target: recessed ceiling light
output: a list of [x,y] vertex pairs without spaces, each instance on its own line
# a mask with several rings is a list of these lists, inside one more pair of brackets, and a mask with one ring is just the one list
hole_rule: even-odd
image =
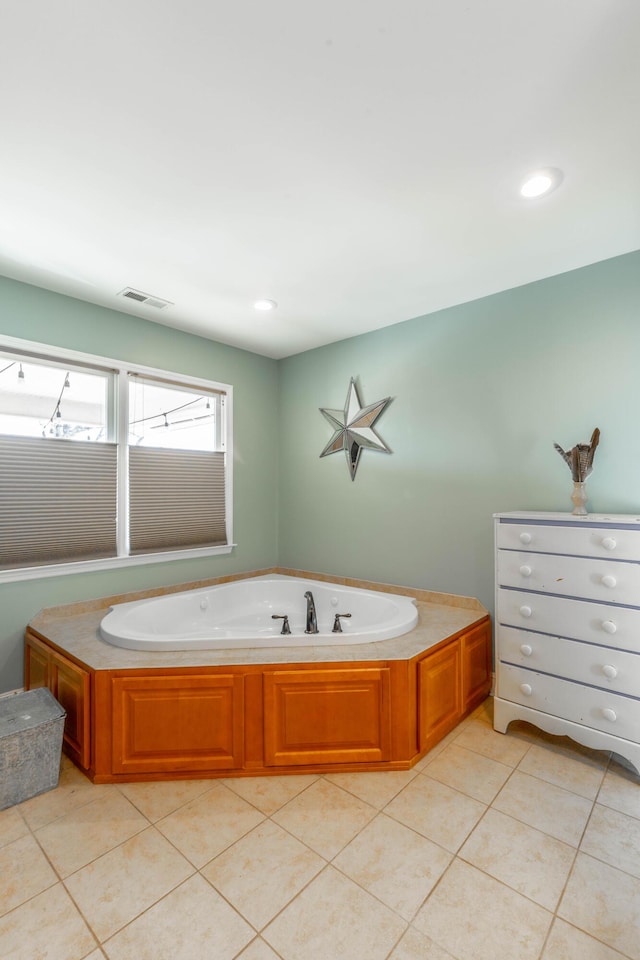
[[259,311],[271,311],[277,308],[277,305],[276,301],[269,299],[260,299],[254,302],[254,308]]
[[537,171],[529,176],[520,189],[520,194],[526,198],[536,198],[547,194],[553,190],[559,185],[563,178],[562,172],[556,168],[546,168]]

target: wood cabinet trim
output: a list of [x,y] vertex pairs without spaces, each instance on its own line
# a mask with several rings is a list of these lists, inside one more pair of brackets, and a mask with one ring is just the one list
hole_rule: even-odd
[[[408,769],[486,695],[490,686],[491,634],[489,617],[485,617],[425,651],[421,657],[397,661],[377,661],[270,664],[94,671],[66,656],[55,645],[27,630],[27,657],[39,657],[38,671],[48,670],[47,685],[56,686],[56,672],[70,670],[72,677],[82,676],[79,692],[84,740],[78,737],[65,743],[65,751],[97,782],[184,778],[191,776],[262,775],[295,769],[306,771]],[[199,741],[194,756],[171,755],[158,743],[158,750],[147,749],[147,757],[128,749],[122,721],[122,697],[125,690],[151,691],[158,705],[181,689],[210,690],[217,686],[232,691],[233,707],[219,705],[225,728],[224,750],[201,751]],[[303,730],[306,707],[310,705],[318,719],[326,709],[339,715],[332,724],[322,720],[315,741],[312,729]],[[440,716],[438,712],[438,671],[443,663],[453,699]],[[293,680],[290,704],[298,703],[283,720],[282,693]],[[33,662],[25,665],[25,687],[35,678]],[[348,712],[364,709],[364,719],[350,722]],[[138,706],[152,717],[154,705]],[[202,705],[193,704],[194,716]]]

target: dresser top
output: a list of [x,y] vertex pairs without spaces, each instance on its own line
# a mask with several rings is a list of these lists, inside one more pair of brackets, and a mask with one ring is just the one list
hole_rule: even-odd
[[502,522],[518,522],[537,523],[555,525],[559,524],[576,525],[623,525],[627,527],[640,527],[640,516],[633,514],[595,513],[581,516],[570,513],[534,511],[515,511],[513,512],[497,513],[493,514],[494,518]]

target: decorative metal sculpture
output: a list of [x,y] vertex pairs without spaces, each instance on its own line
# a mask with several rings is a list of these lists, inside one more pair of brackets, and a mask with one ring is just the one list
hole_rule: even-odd
[[351,378],[344,410],[320,408],[320,411],[336,431],[320,455],[321,458],[340,451],[344,449],[352,481],[354,480],[361,454],[363,449],[377,450],[388,453],[392,452],[373,429],[373,425],[381,415],[391,401],[390,396],[363,408],[358,392],[355,380]]
[[586,504],[588,498],[586,492],[586,479],[592,473],[594,456],[598,445],[600,436],[599,428],[595,428],[588,444],[578,444],[568,451],[564,451],[560,444],[554,443],[554,447],[560,454],[571,469],[574,488],[571,499],[574,504],[573,514],[581,516],[587,515]]

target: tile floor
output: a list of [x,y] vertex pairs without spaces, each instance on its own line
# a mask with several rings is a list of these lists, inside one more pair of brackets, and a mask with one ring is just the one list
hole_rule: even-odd
[[233,960],[564,960],[640,960],[640,778],[614,759],[517,722],[505,736],[492,731],[490,699],[410,771],[94,786],[65,759],[58,788],[0,813],[0,957],[13,960]]

